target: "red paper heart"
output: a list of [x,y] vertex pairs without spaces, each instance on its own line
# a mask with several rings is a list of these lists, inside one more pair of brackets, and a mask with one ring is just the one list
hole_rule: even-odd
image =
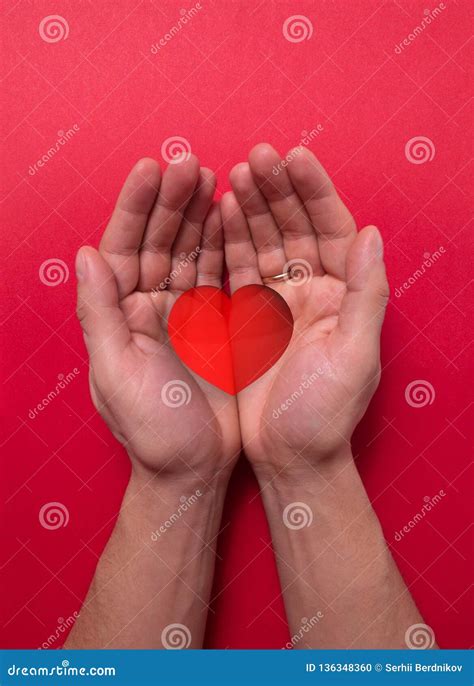
[[188,367],[204,379],[228,393],[235,394],[256,380],[272,367],[281,356],[289,344],[293,329],[293,320],[290,309],[282,297],[272,289],[259,285],[250,285],[237,290],[230,300],[223,290],[213,287],[204,286],[191,289],[179,297],[171,311],[168,322],[168,330],[171,342],[177,354]]

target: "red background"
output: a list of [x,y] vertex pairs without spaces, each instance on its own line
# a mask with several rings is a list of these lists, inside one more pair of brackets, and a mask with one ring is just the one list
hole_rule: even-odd
[[[171,136],[184,136],[204,164],[218,171],[219,193],[228,189],[227,173],[258,141],[269,141],[284,153],[319,123],[324,129],[309,145],[326,166],[360,226],[373,222],[382,229],[392,293],[422,265],[424,254],[445,247],[444,255],[399,298],[392,294],[383,335],[383,382],[353,441],[359,468],[398,564],[424,616],[442,647],[459,648],[471,645],[470,525],[472,484],[468,439],[469,273],[466,260],[471,227],[468,197],[471,160],[468,133],[471,121],[468,64],[472,62],[468,2],[448,0],[439,16],[398,55],[394,49],[422,20],[429,3],[398,0],[346,2],[202,2],[202,10],[156,55],[149,50],[193,4],[155,1],[57,2],[3,2],[3,146],[7,169],[1,180],[5,296],[2,309],[3,371],[2,555],[3,595],[0,626],[2,647],[38,647],[56,628],[59,619],[78,611],[99,555],[111,531],[128,473],[127,458],[93,409],[88,393],[86,354],[75,315],[74,255],[81,243],[97,244],[127,170],[141,155],[159,158],[162,141]],[[288,637],[266,522],[251,472],[243,462],[232,481],[225,513],[207,639],[208,647],[282,647]],[[65,504],[71,517],[68,526],[51,532],[39,525],[38,512],[50,500]],[[314,30],[311,39],[294,44],[283,37],[282,23],[294,13],[307,16]],[[69,37],[53,44],[42,40],[37,29],[44,16],[61,14],[69,24]],[[51,288],[40,281],[38,268],[49,258],[63,259],[71,271],[68,281]],[[427,136],[436,148],[433,160],[413,165],[405,155],[405,143],[414,136]],[[59,132],[76,124],[80,131],[33,177],[27,171],[56,141]],[[435,400],[424,407],[412,407],[404,400],[407,384],[420,379],[432,384]],[[27,413],[75,366],[81,373],[35,420]],[[440,488],[447,496],[398,544],[394,536]]]

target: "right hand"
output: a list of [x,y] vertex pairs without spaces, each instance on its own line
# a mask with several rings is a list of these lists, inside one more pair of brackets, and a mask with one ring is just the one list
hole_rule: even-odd
[[239,394],[238,401],[242,438],[245,452],[257,471],[286,472],[297,467],[303,471],[310,465],[336,455],[350,455],[350,441],[353,430],[363,415],[379,381],[380,373],[379,339],[388,295],[388,286],[384,268],[382,239],[376,227],[367,227],[357,233],[354,219],[341,200],[323,167],[311,152],[302,148],[288,153],[288,166],[282,166],[280,156],[270,145],[260,144],[251,151],[248,162],[236,165],[230,175],[233,192],[225,194],[221,201],[226,257],[232,291],[251,283],[261,284],[264,278],[285,272],[289,261],[300,271],[301,281],[280,281],[270,286],[285,299],[293,315],[294,329],[292,340],[280,360],[263,376]]

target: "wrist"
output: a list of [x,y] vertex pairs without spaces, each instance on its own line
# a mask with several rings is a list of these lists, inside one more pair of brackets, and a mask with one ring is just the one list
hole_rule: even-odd
[[157,504],[165,498],[169,499],[184,498],[188,494],[198,491],[203,494],[218,496],[225,495],[231,472],[226,469],[217,469],[211,474],[202,474],[190,469],[185,471],[151,470],[133,461],[127,492],[134,497],[147,493],[149,498]]
[[[290,471],[268,478],[268,472],[258,478],[263,502],[276,550],[285,557],[294,569],[309,569],[315,557],[315,549],[326,555],[333,546],[337,562],[344,558],[355,572],[351,589],[365,592],[375,578],[383,578],[390,565],[390,557],[380,523],[372,506],[351,455],[345,452],[333,460],[313,465],[309,468]],[[370,565],[370,574],[366,575],[361,572]]]
[[[144,544],[150,545],[162,539],[168,544],[172,541],[172,547],[201,545],[200,539],[196,537],[196,532],[218,527],[227,489],[228,477],[218,474],[211,480],[205,480],[196,476],[179,478],[156,474],[150,475],[133,467],[120,509],[117,525],[126,539],[134,542],[129,545],[141,549]],[[173,532],[171,538],[168,532],[170,528]]]
[[131,463],[131,477],[138,485],[143,484],[155,485],[169,489],[191,486],[201,483],[213,484],[217,487],[228,482],[240,452],[236,451],[233,457],[222,453],[205,453],[201,455],[195,454],[191,463],[178,455],[174,456],[159,454],[143,459],[141,455],[128,450],[127,452]]
[[[262,497],[269,521],[284,523],[291,530],[291,517],[306,519],[311,522],[317,521],[319,532],[325,531],[328,536],[339,535],[341,530],[362,531],[376,539],[382,539],[380,524],[369,499],[349,448],[345,449],[327,459],[307,462],[288,459],[285,468],[277,470],[266,467],[255,470]],[[308,535],[313,536],[313,529],[307,526]]]
[[275,450],[270,447],[265,451],[267,455],[259,455],[250,461],[261,489],[271,486],[281,492],[297,489],[301,490],[302,485],[318,492],[322,488],[337,478],[343,472],[356,476],[358,473],[353,459],[351,447],[347,444],[330,451],[316,451],[306,454],[296,452],[287,447]]

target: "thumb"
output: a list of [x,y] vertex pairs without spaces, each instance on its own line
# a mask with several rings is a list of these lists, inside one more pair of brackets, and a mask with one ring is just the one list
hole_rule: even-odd
[[96,355],[105,358],[122,351],[130,340],[130,335],[125,318],[119,306],[118,291],[114,275],[109,265],[93,247],[85,246],[78,251],[76,259],[77,293],[77,315],[81,324],[87,349],[91,358]]
[[380,334],[389,295],[389,288],[383,258],[383,242],[379,230],[374,226],[368,226],[359,232],[348,253],[346,264],[347,289],[341,305],[339,321],[339,329],[344,337],[363,337],[364,341],[372,342],[378,351]]

